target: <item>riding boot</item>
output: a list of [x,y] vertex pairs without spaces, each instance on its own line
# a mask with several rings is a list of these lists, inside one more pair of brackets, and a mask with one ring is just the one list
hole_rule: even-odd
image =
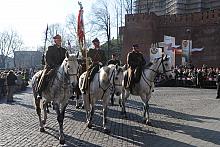
[[86,89],[87,85],[87,79],[85,79],[88,77],[85,77],[84,81],[83,79],[82,89],[82,93],[85,94]]
[[46,86],[46,80],[44,76],[42,80],[40,84],[39,82],[37,93],[38,93],[37,98],[38,99],[42,99],[42,92],[43,90]]

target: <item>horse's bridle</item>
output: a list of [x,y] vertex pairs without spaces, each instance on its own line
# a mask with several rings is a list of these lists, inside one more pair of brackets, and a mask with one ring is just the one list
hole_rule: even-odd
[[[75,73],[69,73],[67,69],[67,72],[64,72],[64,78],[68,81],[67,85],[68,83],[69,85],[70,77],[75,76],[77,77],[79,73],[79,65],[77,68],[77,72]],[[59,71],[57,72],[61,74],[63,74],[59,72]],[[67,61],[66,60],[66,62],[67,62]],[[69,66],[69,65],[68,64],[68,66]],[[58,78],[58,80],[59,80],[59,79]]]
[[[114,72],[115,74],[115,69],[114,69],[111,74],[110,78],[108,78],[109,86],[108,84],[107,88],[104,89],[101,85],[99,80],[99,86],[103,91],[103,93],[101,99],[102,99],[106,91],[112,86],[114,90],[114,79],[115,75]],[[111,80],[113,77],[113,83],[112,85]]]
[[162,65],[163,70],[162,74],[163,74],[167,75],[164,73],[169,72],[173,70],[166,70],[164,65],[164,61],[166,61],[162,58],[164,57],[160,57],[159,60],[161,58],[161,61],[159,65],[156,70],[149,68],[148,69],[156,73],[156,74],[160,74],[160,72],[158,70],[161,65]]
[[[168,76],[164,73],[169,72],[173,70],[166,70],[164,65],[164,61],[166,61],[162,58],[164,57],[160,57],[159,60],[161,58],[161,63],[160,61],[159,65],[156,70],[149,68],[147,68],[157,74],[160,74],[160,72],[158,72],[158,70],[162,63],[163,72],[161,73],[166,75],[166,77]],[[150,82],[154,82],[156,78],[156,76],[153,80],[153,81],[149,79],[145,76],[144,71],[142,73],[143,77],[142,75],[144,81],[149,85],[150,89],[152,88],[152,85],[148,83]]]

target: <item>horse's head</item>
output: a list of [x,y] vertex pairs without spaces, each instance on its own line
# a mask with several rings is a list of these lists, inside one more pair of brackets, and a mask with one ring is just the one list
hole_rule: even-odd
[[64,71],[66,75],[70,81],[70,82],[74,88],[77,86],[78,76],[79,65],[77,59],[77,57],[75,55],[71,54],[67,55],[66,53],[66,58],[64,60],[65,64],[64,62]]
[[171,58],[166,55],[162,57],[157,59],[157,63],[159,64],[158,67],[158,72],[165,75],[167,79],[168,78],[172,78],[172,71],[171,66],[172,68],[171,61],[170,62]]
[[120,95],[122,91],[122,87],[123,75],[124,69],[121,67],[117,65],[110,64],[109,66],[108,64],[109,70],[109,78],[110,82],[113,86],[115,94],[118,96]]

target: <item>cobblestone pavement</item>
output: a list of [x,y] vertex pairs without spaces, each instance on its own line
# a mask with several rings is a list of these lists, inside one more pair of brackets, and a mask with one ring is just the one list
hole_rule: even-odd
[[[65,146],[97,146],[116,147],[127,146],[131,147],[136,146],[158,146],[176,147],[185,146],[202,146],[207,147],[220,146],[220,100],[215,99],[216,93],[216,89],[198,89],[175,87],[159,87],[161,88],[156,88],[150,101],[150,114],[153,126],[147,126],[142,123],[142,105],[139,97],[130,97],[126,105],[128,117],[127,119],[122,118],[120,114],[120,106],[110,106],[108,114],[108,126],[110,127],[111,133],[106,135],[102,130],[101,105],[97,104],[93,123],[94,127],[91,129],[86,128],[85,123],[85,111],[80,109],[75,109],[75,103],[72,99],[67,108],[64,123],[64,131],[66,138],[66,142]],[[46,133],[40,133],[38,125],[38,118],[33,103],[33,97],[30,87],[25,92],[19,93],[14,96],[15,103],[6,103],[4,98],[0,98],[0,146],[16,147],[31,146],[43,146],[47,147],[51,146],[59,146],[58,135],[58,125],[55,112],[51,109],[46,126]]]

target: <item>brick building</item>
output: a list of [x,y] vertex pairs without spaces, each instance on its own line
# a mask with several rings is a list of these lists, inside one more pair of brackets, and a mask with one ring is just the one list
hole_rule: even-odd
[[146,13],[153,12],[157,15],[180,14],[190,13],[201,12],[209,10],[220,9],[220,1],[218,0],[135,0],[134,3],[134,13]]
[[[176,44],[181,44],[182,40],[191,39],[193,43],[193,48],[198,48],[202,47],[205,49],[201,52],[198,52],[191,55],[191,60],[193,64],[199,67],[206,63],[209,66],[220,67],[220,10],[211,10],[211,11],[191,13],[189,14],[182,14],[168,15],[158,16],[153,13],[149,14],[142,13],[140,14],[129,14],[125,16],[125,26],[120,29],[123,41],[123,46],[122,53],[126,55],[129,51],[133,43],[138,43],[147,60],[149,59],[150,49],[151,44],[157,42],[163,41],[164,34],[165,35],[176,37]],[[181,64],[179,60],[181,60],[178,56],[176,60],[177,65]],[[126,56],[123,56],[123,61],[126,62]]]

